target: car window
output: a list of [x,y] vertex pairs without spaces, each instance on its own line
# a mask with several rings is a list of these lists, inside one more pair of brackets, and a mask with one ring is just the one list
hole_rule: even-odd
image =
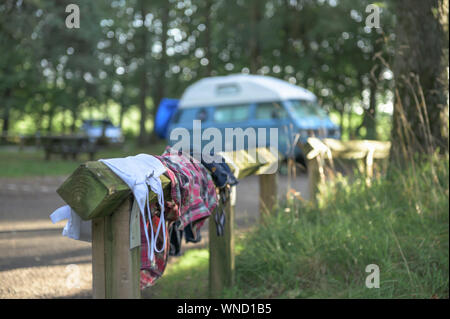
[[174,123],[186,122],[188,121],[199,120],[203,121],[207,120],[208,116],[208,113],[206,109],[202,109],[198,110],[198,108],[193,108],[189,109],[182,109],[177,112],[174,117]]
[[256,112],[256,119],[283,119],[287,117],[287,114],[285,110],[280,104],[275,102],[270,102],[272,103],[261,103],[257,105]]
[[322,109],[316,101],[298,100],[291,100],[290,102],[292,106],[294,111],[294,115],[298,118],[303,118],[311,116],[319,116],[317,117],[323,118],[327,117],[327,115],[326,111]]
[[194,120],[195,113],[197,112],[197,109],[182,109],[184,110],[179,110],[176,117],[176,122],[183,122],[190,121]]
[[247,120],[249,115],[250,105],[247,104],[243,105],[236,105],[224,106],[220,106],[215,109],[214,116],[214,121],[219,123],[228,122],[232,122],[243,121]]

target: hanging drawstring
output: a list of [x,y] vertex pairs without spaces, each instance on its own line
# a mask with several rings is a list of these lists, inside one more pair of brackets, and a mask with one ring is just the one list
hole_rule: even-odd
[[[157,228],[155,233],[153,228],[152,215],[150,208],[149,201],[149,195],[147,191],[146,198],[145,197],[147,209],[149,216],[149,221],[151,233],[149,238],[148,232],[148,228],[144,227],[147,243],[148,248],[147,252],[152,266],[156,265],[155,264],[154,257],[155,252],[159,253],[163,252],[166,246],[166,229],[164,213],[164,202],[157,192],[158,198],[158,202],[160,206],[161,210],[160,215],[160,220]],[[162,227],[163,235],[163,243],[162,247],[158,250],[156,242]],[[153,172],[147,175],[145,179],[144,183],[151,187],[150,178],[154,177],[153,176]],[[145,211],[142,215],[143,217],[144,225],[146,225]],[[134,185],[141,184],[143,183],[137,183]],[[156,180],[160,183],[159,179]]]
[[[153,265],[153,250],[151,246],[151,244],[153,241],[153,227],[151,219],[151,215],[150,210],[148,206],[148,191],[145,199],[147,204],[147,208],[150,214],[150,218],[149,222],[151,229],[151,236],[152,238],[151,242],[148,233],[148,227],[144,227],[144,231],[147,243],[147,256],[149,256],[149,259]],[[145,214],[145,208],[144,211],[141,211],[141,215],[143,220],[143,224],[147,226],[147,222]],[[134,186],[141,184],[143,184],[136,181]]]

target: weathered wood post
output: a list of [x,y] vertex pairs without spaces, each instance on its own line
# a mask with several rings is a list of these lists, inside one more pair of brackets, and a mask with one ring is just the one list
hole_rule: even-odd
[[[234,207],[236,199],[236,187],[232,187],[230,197],[226,204],[225,211],[226,219],[224,236],[220,237],[217,236],[215,221],[214,219],[216,212],[213,212],[209,220],[209,250],[210,254],[209,273],[209,288],[210,296],[214,298],[220,296],[223,288],[230,287],[234,284],[235,272],[234,229]],[[230,152],[219,153],[225,160],[238,180],[251,175],[258,175],[276,171],[278,164],[278,157],[273,155],[264,147],[249,151],[241,150]],[[276,192],[276,173],[268,174],[263,179],[264,190],[263,191],[264,204],[268,207],[273,207],[277,197]],[[264,158],[264,161],[259,161],[260,158]],[[272,167],[275,166],[275,171]]]
[[319,191],[319,186],[322,179],[321,177],[320,168],[320,155],[317,156],[311,159],[307,159],[307,164],[308,184],[309,196],[309,200],[315,202],[317,198],[317,195]]
[[324,155],[328,152],[328,148],[319,140],[316,138],[308,138],[307,143],[302,147],[306,158],[307,170],[308,175],[308,179],[309,201],[316,202],[318,192],[319,192],[319,184],[325,180],[324,171]]
[[140,298],[140,246],[130,249],[130,231],[131,209],[131,200],[127,199],[109,216],[96,218],[92,220],[92,263],[93,285],[93,297],[97,299],[99,298],[118,299],[136,299]]
[[213,212],[209,219],[209,291],[210,297],[215,298],[219,297],[223,289],[227,287],[231,287],[234,283],[235,277],[235,263],[234,240],[234,204],[229,197],[225,205],[225,216],[226,220],[225,224],[224,235],[220,237],[217,234],[215,221],[214,219],[216,212]]
[[265,174],[259,175],[259,205],[260,219],[264,221],[264,216],[269,215],[272,211],[277,201],[278,177],[277,173],[273,173],[269,174]]
[[373,146],[369,145],[368,146],[368,150],[366,155],[364,159],[365,169],[366,184],[367,186],[371,186],[372,178],[373,178],[374,154],[375,150]]
[[259,212],[260,220],[263,221],[265,216],[270,214],[277,203],[278,197],[278,169],[280,157],[279,153],[274,154],[274,152],[266,148],[257,148],[257,158],[259,163],[263,164],[256,173],[259,177]]
[[92,220],[92,254],[93,298],[140,298],[139,284],[140,274],[140,253],[139,246],[130,250],[130,237],[131,191],[127,185],[102,162],[87,162],[79,167],[57,190],[58,194],[85,220]]

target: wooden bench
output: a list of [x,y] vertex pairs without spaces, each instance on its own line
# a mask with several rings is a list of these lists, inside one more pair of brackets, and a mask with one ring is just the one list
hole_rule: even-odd
[[389,141],[363,140],[359,140],[343,141],[335,139],[320,139],[312,137],[308,139],[306,144],[301,146],[306,156],[307,164],[310,199],[315,201],[319,189],[319,185],[325,182],[326,178],[326,168],[330,169],[335,173],[335,160],[344,160],[358,162],[360,170],[365,176],[367,185],[370,186],[372,178],[374,174],[374,160],[384,160],[388,158],[391,145]]
[[93,160],[96,152],[98,151],[98,147],[96,143],[90,141],[88,137],[84,136],[74,135],[62,135],[60,136],[44,136],[40,138],[43,147],[45,152],[45,159],[50,160],[52,154],[60,154],[65,160],[69,157],[76,159],[79,153],[88,153],[90,160]]

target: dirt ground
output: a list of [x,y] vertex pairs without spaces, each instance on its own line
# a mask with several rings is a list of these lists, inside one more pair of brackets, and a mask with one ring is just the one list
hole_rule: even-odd
[[[56,190],[67,177],[11,178],[0,178],[0,298],[92,298],[91,244],[66,238],[61,235],[65,221],[53,225],[48,217],[55,209],[65,204],[61,198],[56,194]],[[236,217],[236,230],[252,227],[258,219],[258,177],[252,176],[241,181],[237,188]],[[292,188],[301,193],[304,198],[308,198],[307,185],[307,176],[302,174],[293,181]],[[287,176],[279,176],[279,197],[286,196]],[[206,246],[208,228],[206,224],[203,229],[203,241],[195,245],[183,245],[184,249]]]

